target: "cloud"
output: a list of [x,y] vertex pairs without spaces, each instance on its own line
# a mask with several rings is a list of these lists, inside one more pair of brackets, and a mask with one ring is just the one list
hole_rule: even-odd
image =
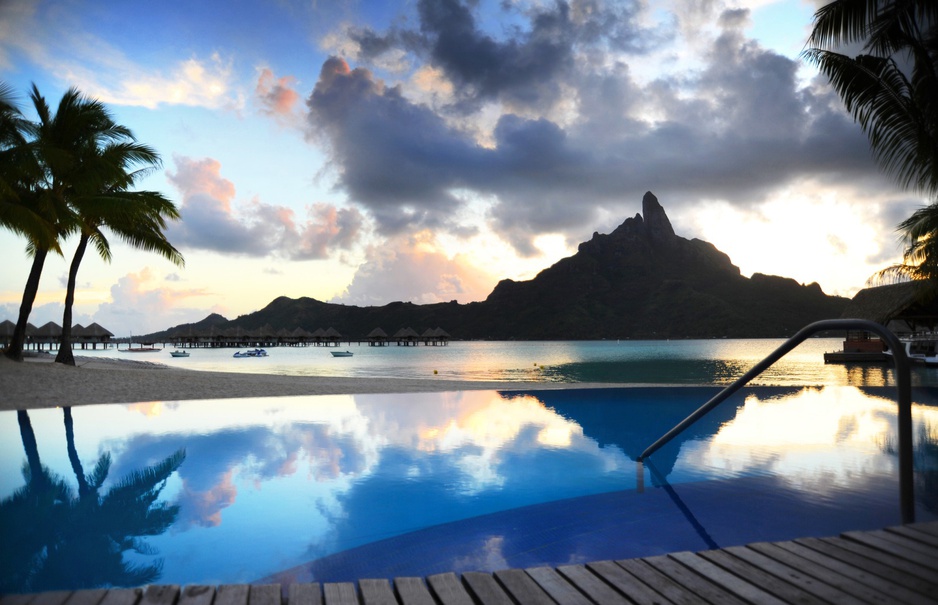
[[[850,183],[856,193],[888,191],[892,186],[874,167],[864,135],[845,112],[838,97],[822,79],[803,82],[800,62],[764,48],[743,34],[750,14],[745,10],[720,11],[721,3],[696,3],[700,19],[710,18],[712,30],[693,69],[674,66],[645,82],[633,73],[646,53],[664,53],[672,41],[666,25],[651,29],[639,27],[640,5],[571,1],[513,16],[523,22],[498,39],[482,30],[467,2],[418,2],[419,30],[358,33],[359,56],[364,60],[393,48],[429,53],[418,74],[434,73],[430,87],[444,92],[443,81],[455,86],[451,97],[479,109],[467,119],[465,109],[436,105],[420,87],[421,78],[391,86],[362,65],[353,69],[340,57],[329,57],[308,100],[310,137],[327,144],[340,188],[375,218],[379,234],[394,235],[428,229],[458,232],[460,212],[471,204],[486,206],[489,226],[524,256],[536,254],[534,238],[545,233],[562,233],[571,243],[581,241],[598,227],[612,229],[633,210],[644,191],[653,190],[674,215],[704,200],[723,200],[742,207],[764,203],[772,191],[808,180],[822,185]],[[624,24],[610,16],[623,13]],[[460,56],[456,48],[474,49]],[[614,224],[599,224],[616,216]]]
[[282,120],[291,121],[295,118],[295,111],[301,95],[292,88],[296,78],[289,76],[277,78],[270,68],[263,68],[259,74],[255,91],[256,96],[261,106],[261,111],[266,114]]
[[167,228],[167,237],[179,246],[259,257],[274,255],[293,260],[324,259],[337,249],[349,250],[357,242],[364,223],[361,213],[355,208],[337,208],[324,204],[314,204],[308,208],[308,219],[304,222],[297,222],[293,209],[264,203],[256,198],[237,209],[232,206],[236,191],[232,182],[221,176],[221,163],[211,158],[197,160],[177,155],[174,159],[176,173],[167,172],[170,182],[181,192],[183,199],[180,209],[182,220]]
[[395,301],[410,301],[421,305],[456,300],[463,303],[483,299],[490,293],[498,278],[485,270],[471,264],[462,255],[450,258],[434,248],[432,236],[426,231],[413,237],[393,240],[369,249],[367,260],[358,270],[346,291],[331,302],[361,306],[380,305]]
[[203,289],[176,289],[158,286],[153,288],[153,283],[159,283],[153,271],[146,266],[137,273],[130,273],[120,278],[110,289],[111,301],[100,305],[93,315],[96,321],[119,337],[134,333],[139,334],[149,333],[164,329],[168,326],[199,321],[211,312],[224,311],[216,307],[210,309],[186,307],[182,305],[189,299],[211,296],[212,293]]
[[91,33],[83,20],[89,13],[73,12],[58,3],[39,3],[26,0],[11,0],[0,3],[0,67],[9,66],[11,54],[19,54],[55,76],[63,85],[74,86],[87,95],[109,104],[155,108],[161,105],[183,105],[222,109],[237,109],[244,103],[233,83],[232,62],[217,52],[207,57],[191,56],[185,59],[161,57],[161,67],[140,63],[105,39]]

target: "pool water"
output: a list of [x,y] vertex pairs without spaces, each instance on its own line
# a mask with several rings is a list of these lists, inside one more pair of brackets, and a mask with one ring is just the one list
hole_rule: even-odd
[[[110,405],[0,413],[0,593],[149,583],[204,584],[269,581],[330,581],[584,562],[875,528],[900,523],[893,388],[825,387],[750,387],[719,407],[639,466],[634,459],[649,444],[718,391],[710,387],[630,388],[299,397]],[[922,387],[913,391],[916,450],[916,512],[918,521],[938,519],[938,389]]]

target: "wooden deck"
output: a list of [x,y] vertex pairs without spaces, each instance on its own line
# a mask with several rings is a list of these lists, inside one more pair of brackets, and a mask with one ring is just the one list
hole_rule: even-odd
[[806,538],[787,542],[761,543],[695,553],[683,552],[645,558],[574,565],[505,570],[492,573],[475,572],[438,574],[424,578],[364,579],[355,583],[295,584],[282,590],[280,585],[248,585],[198,586],[152,585],[143,589],[81,590],[0,597],[0,605],[263,605],[414,604],[418,605],[529,604],[675,604],[816,603],[915,604],[938,603],[938,521],[865,532],[848,532],[837,538]]

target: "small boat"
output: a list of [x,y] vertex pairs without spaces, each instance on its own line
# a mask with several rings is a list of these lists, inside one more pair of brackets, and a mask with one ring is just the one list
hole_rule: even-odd
[[181,350],[175,350],[170,353],[172,357],[189,357],[190,355],[189,353],[184,350],[180,351]]
[[267,357],[268,353],[263,349],[255,349],[251,350],[248,350],[244,352],[237,352],[232,356],[235,358],[262,357]]
[[130,347],[121,350],[122,352],[133,353],[145,353],[161,351],[163,349],[150,346],[135,347],[137,348]]
[[334,357],[352,357],[353,353],[349,351],[331,351],[331,355]]

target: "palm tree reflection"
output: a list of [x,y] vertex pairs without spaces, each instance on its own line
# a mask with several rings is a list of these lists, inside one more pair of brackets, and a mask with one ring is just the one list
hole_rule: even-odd
[[163,534],[176,519],[180,507],[157,501],[167,480],[185,460],[185,449],[180,449],[156,464],[131,473],[101,493],[111,465],[111,455],[106,452],[100,456],[90,474],[85,475],[75,447],[71,410],[68,406],[64,410],[68,456],[78,484],[77,497],[65,481],[41,464],[36,438],[27,411],[17,411],[21,436],[26,456],[23,473],[26,484],[0,503],[0,535],[4,536],[4,548],[0,550],[0,594],[7,593],[114,586],[135,586],[149,583],[159,578],[162,570],[162,559],[157,559],[149,564],[133,564],[125,560],[124,553],[134,552],[144,555],[157,554],[142,538]]

